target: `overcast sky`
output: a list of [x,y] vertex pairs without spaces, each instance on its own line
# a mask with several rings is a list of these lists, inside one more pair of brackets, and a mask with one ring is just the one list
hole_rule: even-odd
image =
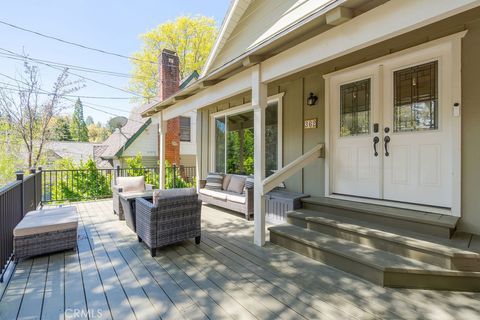
[[[25,28],[30,29],[70,41],[128,56],[139,49],[141,45],[139,35],[153,28],[157,25],[185,14],[194,15],[199,14],[215,18],[219,27],[228,8],[230,0],[177,0],[173,1],[155,0],[139,0],[135,1],[119,0],[84,0],[80,1],[48,0],[41,1],[27,0],[17,0],[13,1],[1,1],[0,20]],[[98,69],[103,69],[123,73],[130,73],[131,67],[129,60],[86,50],[41,37],[0,24],[0,48],[19,53],[26,52],[30,57]],[[85,117],[91,115],[95,121],[106,121],[113,116],[104,112],[126,115],[132,106],[128,100],[113,100],[83,99]],[[130,94],[88,81],[85,81],[87,87],[77,92],[77,95],[111,97],[130,97]],[[127,88],[128,78],[76,72],[85,76],[116,87]],[[0,56],[0,73],[13,76],[22,69],[22,62]],[[60,72],[45,66],[40,66],[44,88],[49,91],[54,78]],[[105,112],[93,110],[87,106],[89,103],[98,104],[120,109],[124,112],[91,105]],[[11,82],[11,81],[0,74],[0,82]],[[71,114],[73,108],[66,111]],[[77,78],[72,76],[72,80]]]

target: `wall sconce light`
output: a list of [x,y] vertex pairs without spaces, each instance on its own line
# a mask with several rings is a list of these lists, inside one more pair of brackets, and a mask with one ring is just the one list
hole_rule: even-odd
[[315,105],[318,99],[318,97],[312,93],[310,93],[309,97],[307,99],[307,104],[308,106],[312,106]]

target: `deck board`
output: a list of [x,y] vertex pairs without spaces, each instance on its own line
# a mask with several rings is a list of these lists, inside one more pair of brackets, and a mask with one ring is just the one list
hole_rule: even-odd
[[[111,200],[76,203],[80,216],[78,249],[22,261],[17,264],[10,279],[0,288],[0,319],[73,319],[73,309],[85,313],[75,319],[246,319],[372,319],[376,318],[415,319],[469,319],[480,318],[480,294],[455,292],[383,288],[351,275],[271,244],[261,248],[252,245],[253,223],[240,216],[208,206],[202,208],[202,243],[197,245],[189,241],[158,250],[156,258],[152,258],[146,245],[138,242],[134,233],[113,215]],[[480,240],[473,238],[470,245],[477,246]]]

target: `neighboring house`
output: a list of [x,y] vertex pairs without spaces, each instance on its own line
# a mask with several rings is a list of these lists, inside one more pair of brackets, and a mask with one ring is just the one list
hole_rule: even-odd
[[96,150],[100,144],[84,142],[62,141],[48,141],[44,146],[46,161],[47,162],[46,167],[51,166],[55,161],[63,159],[68,159],[72,160],[76,164],[83,163],[89,159],[93,159],[96,160],[98,168],[112,168],[109,165],[97,157]]
[[[159,145],[158,140],[158,118],[141,118],[141,111],[150,106],[146,105],[141,107],[132,109],[126,125],[119,130],[118,129],[102,144],[103,150],[100,155],[101,159],[107,161],[113,166],[127,167],[127,159],[134,157],[138,154],[142,154],[143,165],[150,168],[158,166]],[[167,139],[168,143],[166,160],[171,164],[189,167],[195,166],[196,150],[195,141],[196,111],[189,111],[169,121],[170,134]],[[195,71],[185,79],[179,81],[179,72],[178,57],[174,52],[164,49],[159,59],[159,99],[170,96],[198,78],[199,74]]]
[[[325,1],[282,1],[234,0],[201,77],[190,85],[146,110],[142,116],[160,118],[160,145],[164,147],[169,128],[164,123],[187,112],[197,111],[197,180],[204,180],[209,172],[238,173],[245,170],[253,151],[255,243],[263,246],[266,236],[264,200],[267,192],[283,181],[290,190],[314,196],[303,202],[318,215],[329,213],[329,217],[314,221],[332,221],[330,227],[336,236],[348,234],[334,222],[340,211],[352,218],[350,231],[362,239],[354,222],[387,224],[393,232],[390,239],[413,233],[419,238],[428,233],[448,238],[457,230],[455,237],[464,237],[460,231],[480,234],[480,177],[479,162],[480,112],[480,91],[478,87],[480,68],[480,2],[471,0],[368,1],[364,0]],[[270,239],[309,256],[330,245],[330,252],[316,255],[320,260],[345,247],[345,243],[334,238],[312,248],[313,236],[303,229],[283,225],[282,233],[276,226],[270,230]],[[478,283],[479,272],[467,279],[455,270],[443,274],[432,272],[432,277],[421,284],[439,285],[450,283]],[[349,252],[343,252],[343,257],[364,250],[351,242]],[[240,148],[249,138],[254,133],[254,148]],[[295,217],[307,227],[308,212]],[[335,260],[341,266],[340,253]],[[346,271],[355,271],[353,263]],[[405,274],[400,279],[409,281]]]

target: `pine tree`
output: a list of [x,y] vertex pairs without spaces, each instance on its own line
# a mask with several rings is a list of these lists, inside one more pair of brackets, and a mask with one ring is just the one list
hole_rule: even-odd
[[78,98],[75,104],[74,111],[72,118],[72,122],[70,128],[71,133],[73,141],[88,142],[88,131],[87,126],[84,119],[83,112],[83,106],[81,100]]

